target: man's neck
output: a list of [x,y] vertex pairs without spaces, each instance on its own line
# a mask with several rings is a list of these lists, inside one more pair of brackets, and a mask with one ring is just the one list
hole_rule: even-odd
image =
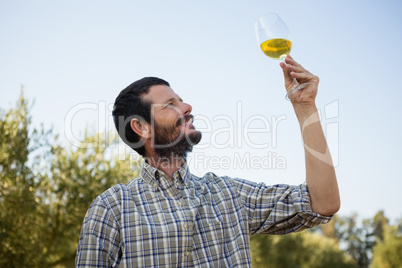
[[151,157],[147,159],[147,163],[155,168],[156,168],[164,172],[167,176],[173,180],[173,173],[179,169],[183,164],[185,160],[183,159],[185,158],[180,158],[176,157],[171,159],[165,159],[157,157]]

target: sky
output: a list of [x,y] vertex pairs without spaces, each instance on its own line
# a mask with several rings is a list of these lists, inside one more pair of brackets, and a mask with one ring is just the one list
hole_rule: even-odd
[[[14,105],[23,85],[25,97],[34,102],[31,111],[34,127],[44,123],[46,128],[53,128],[68,145],[77,146],[87,126],[100,132],[112,130],[111,108],[118,93],[132,82],[145,76],[155,76],[165,79],[184,101],[192,105],[196,128],[203,132],[203,139],[188,157],[190,168],[195,175],[201,176],[207,172],[252,180],[270,185],[279,183],[298,184],[305,180],[304,154],[299,127],[291,105],[284,97],[283,76],[278,62],[265,56],[256,41],[253,23],[262,15],[269,12],[277,12],[287,24],[292,33],[292,56],[308,70],[321,78],[316,103],[320,111],[321,121],[335,163],[342,201],[340,216],[355,213],[368,219],[381,209],[391,219],[402,218],[402,176],[401,107],[402,92],[400,88],[402,54],[397,47],[402,47],[401,22],[402,1],[265,1],[259,0],[237,1],[184,1],[90,0],[86,1],[0,0],[0,109],[8,109]],[[125,153],[120,161],[136,160],[135,154]]]

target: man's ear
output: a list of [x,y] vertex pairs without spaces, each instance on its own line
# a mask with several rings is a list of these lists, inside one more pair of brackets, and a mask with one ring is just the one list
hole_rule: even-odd
[[130,121],[130,126],[131,128],[141,139],[145,139],[150,138],[151,135],[150,130],[149,124],[144,121],[145,120],[139,120],[138,118],[134,118]]

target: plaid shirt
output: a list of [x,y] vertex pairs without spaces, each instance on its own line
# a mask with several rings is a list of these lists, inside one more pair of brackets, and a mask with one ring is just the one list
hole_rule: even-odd
[[285,234],[316,226],[321,223],[327,223],[331,218],[312,213],[307,186],[303,184],[298,186],[280,185],[268,186],[236,178],[222,177],[209,173],[200,178],[191,174],[186,164],[173,174],[174,180],[169,179],[163,172],[145,163],[143,164],[139,178],[133,180],[126,185],[119,184],[107,190],[94,201],[87,213],[82,227],[76,259],[76,267],[251,267],[250,246],[250,234]]

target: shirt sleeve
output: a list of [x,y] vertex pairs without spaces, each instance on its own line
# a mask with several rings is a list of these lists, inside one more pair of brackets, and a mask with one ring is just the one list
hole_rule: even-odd
[[76,267],[117,267],[119,263],[120,246],[119,245],[119,228],[118,223],[112,209],[107,204],[100,195],[92,204],[88,210],[84,220],[80,235],[79,243],[75,261]]
[[249,218],[249,222],[250,234],[285,234],[295,232],[314,227],[329,222],[333,216],[323,216],[312,211],[309,193],[306,183],[296,186],[281,184],[268,186],[263,183],[257,183],[235,178],[233,182],[234,187],[238,190],[240,199],[241,198]]

